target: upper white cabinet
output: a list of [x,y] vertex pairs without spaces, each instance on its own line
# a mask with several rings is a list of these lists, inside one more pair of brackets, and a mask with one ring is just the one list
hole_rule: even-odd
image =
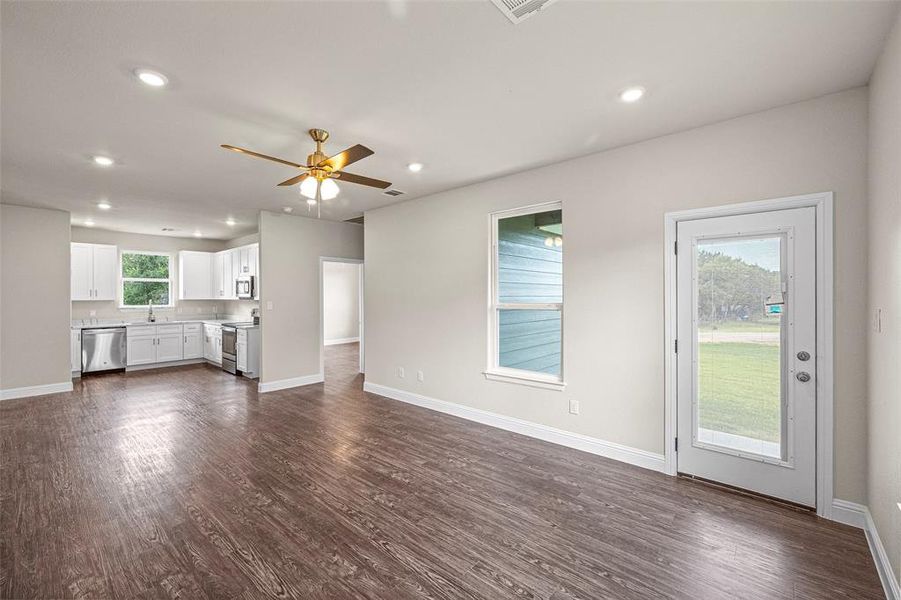
[[213,280],[213,253],[192,251],[180,251],[178,255],[179,259],[179,276],[180,280],[179,291],[179,300],[205,300],[214,297],[212,292]]
[[117,300],[117,286],[118,250],[116,246],[111,245],[80,243],[71,243],[71,297],[72,301],[99,300]]
[[[179,300],[237,299],[234,280],[240,275],[253,275],[257,277],[256,290],[259,290],[258,275],[259,269],[258,260],[259,254],[258,243],[213,253],[192,251],[179,251]],[[259,297],[255,290],[255,299]]]

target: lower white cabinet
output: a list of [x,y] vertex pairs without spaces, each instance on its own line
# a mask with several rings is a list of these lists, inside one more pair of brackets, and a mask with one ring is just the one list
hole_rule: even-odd
[[248,377],[257,377],[259,372],[259,341],[260,339],[258,326],[250,328],[240,328],[237,330],[236,343],[236,365],[238,370]]
[[[127,366],[134,366],[203,358],[221,364],[221,325],[194,323],[146,325],[129,326],[127,330]],[[73,371],[74,367],[74,330],[73,332]],[[80,371],[80,339],[79,341],[79,367]]]
[[156,363],[156,338],[155,334],[150,335],[140,334],[134,334],[129,330],[127,333],[127,366],[132,366]]
[[70,337],[71,371],[74,372],[80,372],[81,370],[82,351],[81,338],[81,329],[72,329]]
[[157,339],[156,362],[166,362],[179,360],[183,359],[183,333],[175,333],[173,334],[158,335]]
[[212,324],[204,324],[203,328],[204,346],[204,358],[217,364],[221,364],[222,358],[221,326]]
[[202,324],[198,323],[184,324],[183,353],[183,359],[192,359],[203,358],[204,354],[203,339]]

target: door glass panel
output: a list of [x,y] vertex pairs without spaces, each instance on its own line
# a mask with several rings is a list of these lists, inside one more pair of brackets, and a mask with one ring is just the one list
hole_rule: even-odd
[[783,458],[784,422],[782,368],[782,314],[785,307],[782,291],[783,240],[781,236],[699,240],[697,247],[697,351],[698,379],[695,420],[697,440],[703,443],[775,458]]

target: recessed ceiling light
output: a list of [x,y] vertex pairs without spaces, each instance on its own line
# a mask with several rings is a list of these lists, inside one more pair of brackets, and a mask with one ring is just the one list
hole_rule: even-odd
[[97,165],[106,167],[114,164],[114,160],[106,156],[99,155],[95,155],[93,158],[93,162]]
[[95,225],[94,221],[90,219],[86,219],[83,223],[84,225],[88,227],[92,227]]
[[620,92],[619,98],[622,102],[629,103],[633,103],[641,99],[645,93],[645,88],[638,86],[627,88]]
[[226,220],[226,224],[231,227],[235,226],[236,225],[236,221],[234,219],[230,218],[229,218]]
[[425,166],[421,163],[416,162],[412,163],[411,163],[407,166],[410,171],[416,173],[420,172],[423,168]]
[[194,237],[198,237],[198,238],[203,236],[202,232],[200,231],[196,231],[193,233]]
[[105,201],[102,201],[97,204],[97,208],[101,210],[110,210],[112,205]]
[[145,84],[152,87],[162,87],[167,84],[168,80],[163,74],[149,69],[139,69],[135,71],[136,77]]
[[286,206],[282,208],[285,213],[290,213],[293,211],[293,207],[288,206]]

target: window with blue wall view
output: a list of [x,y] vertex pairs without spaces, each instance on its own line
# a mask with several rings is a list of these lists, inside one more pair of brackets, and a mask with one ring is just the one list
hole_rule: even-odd
[[563,249],[562,209],[498,219],[497,290],[498,366],[561,376],[562,349]]

